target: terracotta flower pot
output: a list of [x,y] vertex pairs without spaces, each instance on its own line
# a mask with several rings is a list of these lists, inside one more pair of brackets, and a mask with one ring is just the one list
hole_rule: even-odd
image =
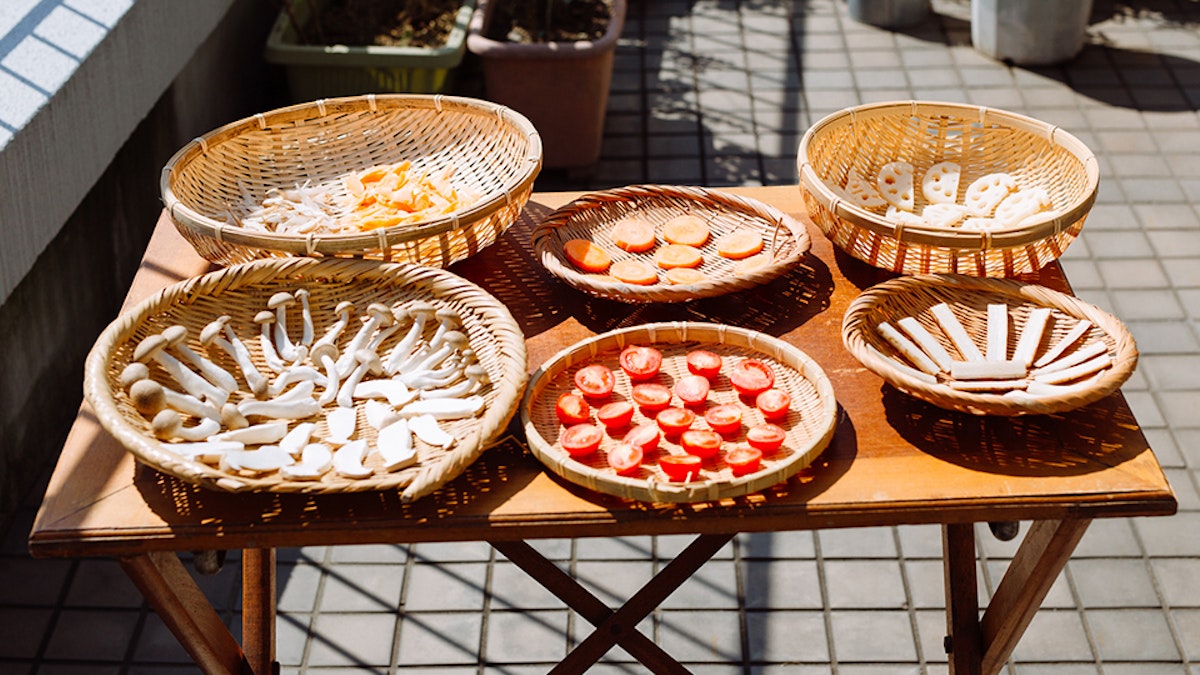
[[488,99],[514,109],[529,118],[540,134],[544,150],[544,167],[549,168],[580,168],[593,165],[599,158],[616,44],[623,27],[626,8],[626,0],[613,0],[611,18],[606,33],[597,41],[539,43],[533,44],[502,42],[486,37],[496,0],[479,0],[468,31],[467,50],[480,58],[484,79],[485,94]]

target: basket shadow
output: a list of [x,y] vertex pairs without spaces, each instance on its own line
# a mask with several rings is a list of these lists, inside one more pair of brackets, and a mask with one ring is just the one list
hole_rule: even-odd
[[1118,393],[1073,411],[1059,414],[1009,417],[980,416],[943,409],[884,385],[881,392],[887,419],[902,437],[919,450],[944,461],[982,472],[1018,476],[1059,476],[1082,475],[1114,467],[1141,453],[1147,445],[1130,410]]

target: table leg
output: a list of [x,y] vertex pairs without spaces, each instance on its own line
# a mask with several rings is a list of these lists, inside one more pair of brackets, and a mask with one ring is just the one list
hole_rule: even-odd
[[118,559],[123,569],[202,671],[208,673],[249,673],[253,672],[240,647],[175,553],[169,552],[152,552]]
[[243,593],[242,608],[243,648],[254,673],[263,675],[279,673],[279,665],[275,661],[276,592],[276,578],[275,573],[276,553],[273,549],[243,549],[242,554],[242,581]]
[[980,675],[981,647],[978,604],[974,525],[969,524],[948,524],[943,527],[944,570],[948,635],[947,642],[950,670],[955,675]]

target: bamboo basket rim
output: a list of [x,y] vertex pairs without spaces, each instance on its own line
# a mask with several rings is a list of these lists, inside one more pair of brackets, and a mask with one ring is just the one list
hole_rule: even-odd
[[[1069,295],[1037,284],[1011,279],[948,274],[899,276],[867,289],[849,304],[843,318],[842,333],[844,345],[863,365],[899,390],[943,408],[979,415],[1014,416],[1032,414],[1051,414],[1069,411],[1097,401],[1116,391],[1131,376],[1137,365],[1138,351],[1134,338],[1118,318],[1096,306]],[[955,297],[978,300],[984,293],[1011,299],[1010,310],[1015,305],[1034,308],[1046,307],[1076,319],[1090,321],[1102,333],[1112,362],[1082,390],[1067,394],[1012,397],[996,393],[983,393],[955,390],[942,380],[932,385],[915,378],[888,362],[893,358],[903,364],[908,363],[892,349],[881,352],[869,343],[865,333],[875,331],[875,326],[867,318],[885,311],[889,301],[919,293],[935,293],[954,310],[962,311],[963,302],[955,302]]]
[[[307,255],[356,253],[373,249],[389,250],[392,246],[462,229],[483,221],[513,201],[513,195],[531,189],[542,165],[542,145],[539,133],[525,116],[506,106],[475,98],[441,94],[372,94],[322,99],[282,107],[225,124],[189,142],[175,152],[161,171],[159,185],[165,208],[175,223],[197,234],[227,244]],[[304,122],[366,110],[379,114],[408,108],[433,109],[441,115],[451,110],[496,117],[513,126],[529,141],[522,172],[512,176],[502,191],[489,194],[465,209],[417,224],[404,224],[378,229],[369,234],[331,234],[301,236],[294,234],[254,231],[205,216],[178,198],[173,190],[173,178],[178,169],[206,153],[209,149],[237,137],[246,131],[264,129],[272,125]]]
[[[505,432],[506,426],[515,414],[528,378],[523,332],[506,307],[480,287],[439,267],[346,258],[261,258],[174,283],[123,312],[103,330],[87,356],[84,371],[84,394],[102,427],[143,464],[192,484],[219,491],[323,494],[398,489],[407,503],[434,491],[458,475]],[[129,405],[127,394],[119,390],[118,378],[126,363],[116,363],[117,351],[128,348],[130,338],[148,322],[167,317],[174,320],[189,313],[212,313],[202,302],[244,289],[263,300],[279,290],[328,285],[332,279],[343,287],[355,287],[369,298],[382,298],[381,288],[397,289],[394,294],[409,293],[406,298],[451,304],[453,300],[471,308],[478,316],[463,316],[464,328],[487,333],[497,342],[495,375],[484,395],[487,406],[477,417],[464,423],[467,430],[450,449],[432,453],[433,462],[419,461],[415,467],[354,479],[329,474],[317,481],[294,480],[278,476],[239,476],[171,451],[148,431],[148,422]],[[251,351],[257,354],[256,335],[241,336]],[[239,392],[246,388],[239,375]]]
[[[521,420],[531,452],[552,472],[573,483],[598,492],[636,501],[660,503],[693,503],[746,496],[785,481],[812,464],[832,440],[838,420],[839,408],[831,382],[817,363],[804,352],[778,338],[748,329],[723,324],[679,321],[644,324],[610,331],[581,341],[562,350],[542,364],[531,376],[520,407]],[[592,467],[572,457],[542,436],[534,419],[533,407],[548,405],[551,410],[556,402],[539,400],[557,377],[563,376],[570,368],[630,344],[655,345],[665,350],[694,344],[727,347],[747,357],[771,359],[774,369],[782,367],[790,370],[789,375],[811,388],[805,401],[811,409],[802,414],[797,412],[797,392],[793,392],[792,415],[811,419],[796,421],[789,417],[792,427],[788,429],[789,455],[775,462],[764,452],[763,468],[741,477],[732,476],[727,468],[712,472],[716,477],[687,482],[673,482],[652,476],[646,478],[617,475],[610,467]],[[618,390],[628,387],[627,378],[618,373]],[[796,429],[805,421],[807,429]]]
[[[872,233],[912,244],[942,247],[963,251],[981,251],[999,248],[1012,248],[1039,241],[1062,233],[1086,215],[1095,203],[1098,194],[1099,166],[1097,157],[1080,139],[1058,126],[1021,114],[991,107],[960,103],[916,100],[871,103],[847,108],[828,115],[810,127],[800,139],[797,162],[801,185],[836,216]],[[938,111],[968,119],[977,119],[981,126],[1002,125],[1034,135],[1063,148],[1079,159],[1087,182],[1083,194],[1065,209],[1057,209],[1053,217],[1038,219],[1031,223],[984,231],[974,231],[925,225],[904,225],[844,200],[826,185],[807,158],[809,149],[815,138],[827,128],[848,118],[852,125],[861,120],[900,115],[920,115]]]
[[[716,189],[693,186],[655,184],[636,184],[584,194],[552,212],[537,225],[531,237],[536,255],[548,271],[573,286],[595,296],[629,302],[681,302],[726,294],[766,283],[784,274],[807,254],[812,242],[806,228],[796,219],[775,207],[755,199]],[[764,240],[763,253],[771,252],[773,257],[770,263],[746,273],[720,270],[720,275],[699,283],[675,285],[663,282],[645,286],[605,279],[579,271],[566,260],[557,232],[582,214],[599,213],[599,220],[588,229],[593,241],[615,256],[652,257],[653,251],[635,255],[622,251],[606,238],[594,235],[625,214],[624,209],[634,210],[641,204],[663,204],[666,211],[676,202],[689,204],[687,209],[680,207],[680,213],[695,212],[721,214],[733,214],[756,227]],[[702,249],[712,249],[708,255],[715,256],[715,234]]]

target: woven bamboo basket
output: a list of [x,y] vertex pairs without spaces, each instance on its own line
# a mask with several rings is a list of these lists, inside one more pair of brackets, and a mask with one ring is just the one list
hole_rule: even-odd
[[[1054,125],[1014,113],[965,104],[917,101],[903,101],[862,105],[835,113],[814,124],[803,136],[797,153],[800,182],[810,217],[836,246],[854,257],[880,268],[907,274],[955,273],[979,276],[1006,277],[1034,271],[1057,259],[1078,235],[1097,196],[1098,164],[1094,154],[1076,137]],[[877,212],[847,202],[829,185],[844,186],[851,171],[873,181],[884,163],[905,160],[914,165],[917,213],[926,203],[919,187],[924,172],[940,161],[953,161],[961,166],[960,196],[975,179],[994,173],[1008,173],[1022,189],[1042,187],[1052,200],[1053,210],[1019,225],[987,231],[929,225],[904,225],[885,218],[882,208]]]
[[[811,244],[807,230],[792,217],[762,202],[720,191],[688,186],[636,185],[587,194],[558,209],[540,223],[532,234],[532,242],[537,256],[549,271],[569,284],[594,296],[628,302],[680,302],[730,293],[769,282],[785,273],[805,255]],[[657,284],[641,285],[622,282],[606,275],[582,272],[569,262],[564,253],[564,244],[571,239],[585,239],[594,242],[607,252],[613,260],[641,260],[653,266],[655,250],[663,243],[661,225],[672,218],[684,214],[693,214],[708,223],[711,233],[708,242],[700,248],[704,261],[698,268],[707,277],[706,281],[676,285],[668,282],[660,269]],[[760,234],[764,243],[762,265],[746,271],[740,269],[737,260],[722,257],[716,251],[716,242],[721,236],[738,230],[749,230]],[[634,215],[658,227],[656,249],[634,254],[616,246],[609,237],[609,232],[618,221]]]
[[[216,129],[182,147],[164,167],[160,181],[161,198],[176,227],[203,258],[224,266],[259,258],[296,255],[319,256],[349,256],[443,267],[473,254],[494,242],[519,216],[541,168],[542,146],[537,132],[525,117],[506,107],[477,99],[436,95],[368,95],[320,100],[258,114]],[[403,224],[357,233],[307,234],[256,231],[239,225],[241,219],[273,189],[289,189],[299,185],[327,186],[333,198],[346,195],[341,177],[374,166],[408,160],[415,170],[434,174],[452,168],[455,188],[480,195],[478,200],[453,213],[414,224]]]
[[[1134,339],[1117,317],[1071,296],[1034,284],[1005,279],[991,279],[958,275],[920,275],[896,278],[868,289],[852,302],[844,316],[842,330],[844,345],[862,364],[898,389],[942,408],[980,415],[1010,416],[1064,412],[1092,403],[1116,391],[1133,373],[1139,356]],[[946,372],[939,373],[931,383],[919,373],[910,360],[881,334],[881,321],[893,326],[906,317],[912,317],[943,347],[954,362],[965,358],[931,308],[945,302],[967,335],[986,359],[989,330],[988,305],[1007,305],[1007,337],[1004,358],[1013,359],[1026,326],[1036,309],[1049,308],[1026,382],[1035,381],[1038,369],[1059,360],[1085,354],[1087,349],[1097,349],[1109,357],[1109,365],[1098,372],[1056,388],[1003,391],[960,391]]]
[[[816,362],[796,348],[776,338],[750,330],[720,324],[673,322],[648,324],[616,330],[582,341],[552,357],[533,374],[521,405],[521,417],[532,452],[555,474],[589,489],[627,499],[666,503],[688,503],[744,496],[785,481],[812,463],[830,442],[835,429],[838,406],[829,380]],[[682,454],[676,438],[661,437],[657,452],[647,453],[638,475],[620,476],[607,462],[606,451],[621,440],[624,430],[607,435],[598,452],[583,458],[569,456],[561,447],[560,437],[565,428],[556,416],[555,405],[560,395],[574,390],[574,373],[587,364],[602,363],[612,368],[617,380],[611,400],[629,400],[632,383],[617,364],[621,348],[632,344],[653,346],[663,353],[662,367],[655,381],[671,386],[676,379],[687,374],[686,353],[699,347],[722,355],[725,373],[730,365],[751,357],[765,361],[775,372],[776,386],[791,396],[792,406],[785,420],[774,422],[785,429],[787,437],[781,449],[765,454],[759,471],[736,477],[720,458],[705,461],[700,477],[687,482],[671,482],[655,460],[664,453]],[[710,406],[741,400],[724,375],[714,381],[706,404]],[[745,442],[745,429],[765,421],[754,405],[743,402],[743,427],[737,437],[726,436],[725,450]],[[655,421],[638,410],[630,427]],[[706,428],[701,411],[692,428]]]
[[[430,493],[459,474],[501,435],[516,412],[527,378],[524,336],[507,309],[484,290],[448,272],[432,267],[361,260],[296,257],[252,261],[184,281],[165,289],[122,314],[98,338],[85,363],[84,391],[102,426],[144,464],[190,483],[216,490],[320,494],[374,490],[402,490],[402,498],[408,502]],[[254,316],[267,306],[268,298],[282,290],[308,289],[315,336],[322,337],[338,317],[334,308],[344,300],[354,303],[353,317],[337,341],[340,353],[351,341],[370,303],[407,305],[418,300],[459,312],[464,333],[491,381],[477,392],[486,404],[477,417],[441,421],[441,427],[457,439],[448,449],[416,440],[417,464],[391,473],[383,469],[378,454],[373,452],[363,462],[373,472],[366,478],[347,478],[331,470],[316,480],[287,479],[277,471],[260,474],[232,471],[191,459],[155,437],[150,421],[136,409],[130,395],[122,388],[121,375],[142,340],[176,324],[188,329],[185,344],[236,376],[239,389],[230,396],[231,403],[255,397],[233,359],[220,349],[206,349],[198,339],[203,328],[220,315],[231,316],[229,325],[248,349],[258,370],[274,378],[265,361]],[[356,439],[365,439],[374,447],[379,435],[367,422],[366,401],[356,400]],[[289,422],[289,428],[304,422],[316,423],[313,441],[327,437],[326,413],[338,405],[334,401],[309,418]],[[302,316],[298,304],[286,317],[289,335],[294,339],[302,333]],[[168,387],[180,389],[168,371],[151,364],[151,378]],[[400,330],[381,343],[378,354],[388,351],[405,336],[407,329]],[[439,324],[432,320],[424,327],[423,340],[430,340]]]

